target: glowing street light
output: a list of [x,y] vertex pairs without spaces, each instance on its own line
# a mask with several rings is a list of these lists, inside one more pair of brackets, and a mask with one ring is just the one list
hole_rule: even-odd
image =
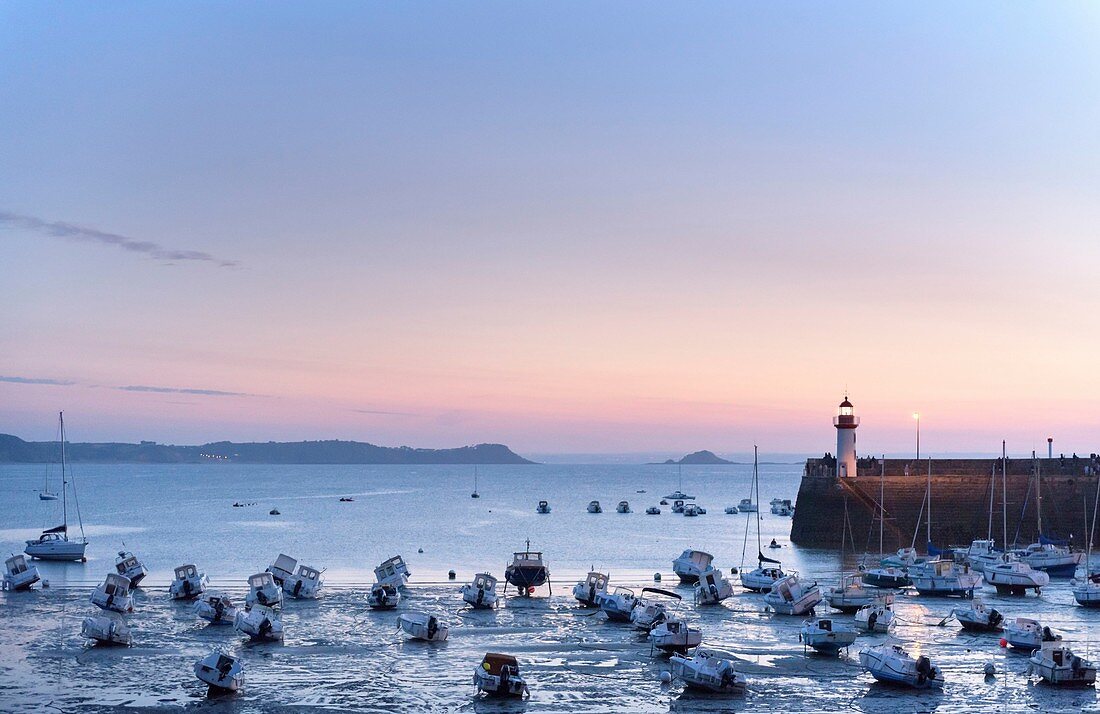
[[920,457],[919,453],[920,419],[920,413],[915,412],[911,415],[916,422],[916,460],[919,461]]

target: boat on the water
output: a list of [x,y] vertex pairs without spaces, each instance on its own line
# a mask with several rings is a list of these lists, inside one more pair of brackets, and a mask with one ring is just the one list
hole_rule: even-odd
[[701,575],[712,567],[713,556],[707,552],[688,548],[684,550],[672,563],[674,572],[679,578],[681,583],[688,584],[694,584],[698,582]]
[[1033,672],[1049,684],[1063,686],[1080,686],[1093,685],[1096,680],[1096,666],[1090,661],[1075,655],[1068,646],[1052,641],[1047,641],[1029,658],[1029,673]]
[[588,504],[587,508],[587,512],[591,514],[598,514],[603,512],[602,508],[598,500],[593,500]]
[[228,595],[219,591],[207,591],[195,602],[194,611],[197,616],[215,625],[234,625],[238,609]]
[[436,615],[420,612],[410,612],[399,615],[397,619],[397,626],[412,639],[433,642],[445,641],[449,634],[449,627],[441,622]]
[[[62,525],[44,530],[38,539],[25,541],[24,553],[32,558],[55,561],[86,561],[85,553],[88,543],[83,530],[82,519],[78,506],[77,517],[81,535],[79,539],[69,538],[68,527],[68,502],[67,495],[70,485],[76,498],[75,480],[67,467],[65,427],[63,417],[63,412],[59,412],[60,463],[62,483],[61,495],[62,507]],[[44,500],[56,500],[56,497]]]
[[730,515],[738,514],[740,512],[738,506],[730,505],[731,506],[726,506],[724,510],[725,514]]
[[478,693],[504,697],[526,697],[530,695],[527,683],[521,674],[518,662],[514,656],[496,653],[486,653],[482,661],[474,671],[474,683]]
[[839,584],[828,589],[824,596],[827,603],[834,609],[847,613],[853,613],[873,602],[879,593],[864,586],[861,573],[842,573]]
[[215,651],[194,664],[194,670],[196,677],[214,690],[229,692],[237,692],[244,684],[244,671],[243,664],[237,659],[223,653]]
[[791,574],[780,579],[774,584],[769,592],[764,595],[763,600],[776,614],[789,615],[803,615],[812,612],[815,606],[821,602],[823,598],[820,588],[815,583],[808,585],[801,582],[796,574]]
[[661,509],[656,506],[651,506],[646,509],[646,515],[661,515]]
[[683,515],[687,517],[696,517],[706,512],[706,511],[696,504],[692,503],[685,506],[683,510]]
[[129,579],[130,583],[132,589],[136,589],[143,578],[145,578],[148,572],[146,568],[137,558],[133,553],[126,551],[119,551],[115,563],[116,572],[121,575]]
[[395,555],[384,562],[374,569],[376,582],[382,584],[389,584],[402,589],[408,583],[411,573],[401,555]]
[[193,600],[202,594],[207,588],[208,583],[206,574],[198,571],[194,564],[187,564],[175,568],[174,573],[175,577],[169,588],[170,598],[176,600]]
[[496,605],[498,597],[496,589],[498,580],[489,573],[477,573],[472,581],[463,585],[461,591],[463,600],[476,609],[491,609]]
[[676,617],[669,617],[653,627],[649,632],[650,641],[656,649],[666,653],[685,654],[702,643],[702,630],[691,626],[686,622]]
[[282,588],[284,592],[297,599],[313,599],[318,597],[323,584],[323,578],[319,569],[300,564],[296,573],[292,576],[284,580]]
[[973,597],[974,592],[982,583],[982,574],[973,571],[968,564],[945,559],[926,562],[920,568],[909,570],[914,587],[920,595]]
[[607,592],[610,575],[596,571],[590,571],[584,580],[579,582],[574,586],[573,591],[574,598],[586,607],[599,607],[597,600],[600,595]]
[[130,646],[132,642],[132,634],[127,624],[122,616],[114,612],[106,612],[100,615],[83,618],[81,629],[81,635],[85,638],[94,640],[97,645]]
[[536,588],[549,582],[549,570],[543,560],[542,553],[530,550],[530,541],[526,540],[526,551],[513,553],[513,562],[506,567],[505,574],[506,583],[510,583],[518,589],[521,595],[526,596],[533,594]]
[[687,688],[720,694],[741,694],[747,689],[747,679],[744,674],[737,672],[733,662],[715,651],[698,647],[692,656],[674,655],[670,658],[671,669],[673,678],[682,681]]
[[758,506],[749,498],[741,499],[737,507],[738,512],[746,513],[758,511]]
[[104,582],[98,586],[93,591],[90,598],[91,603],[104,610],[112,611],[120,613],[128,613],[133,612],[133,600],[130,589],[130,583],[129,579],[116,573],[108,573]]
[[268,571],[252,575],[248,579],[248,591],[245,598],[246,607],[257,604],[276,607],[282,604],[282,589],[277,585],[273,574]]
[[276,584],[281,587],[286,578],[291,577],[295,571],[297,566],[297,560],[285,554],[279,554],[273,564],[266,569],[266,572],[270,573]]
[[21,554],[14,554],[5,560],[5,571],[3,577],[3,589],[11,591],[28,590],[41,579],[37,567],[32,564],[28,565],[25,556]]
[[942,688],[944,681],[943,674],[926,655],[913,658],[900,644],[889,642],[865,648],[859,652],[860,665],[877,680],[889,683],[903,685],[915,688]]
[[394,609],[399,605],[402,598],[400,591],[397,587],[391,584],[387,584],[375,583],[372,587],[367,599],[368,606],[372,609],[385,610]]
[[628,501],[624,500],[619,502],[616,508],[617,513],[624,514],[628,514],[632,512]]
[[711,568],[702,573],[694,588],[694,600],[696,605],[704,605],[717,604],[733,596],[734,592],[732,585],[719,570]]
[[547,500],[540,500],[537,505],[536,512],[540,514],[547,514],[551,513],[551,508]]
[[929,559],[918,554],[915,546],[900,548],[894,555],[881,558],[879,563],[883,567],[908,568],[924,564]]
[[1050,576],[1042,570],[1035,570],[1025,561],[1019,560],[1009,554],[1004,554],[998,562],[992,564],[986,563],[983,573],[983,577],[988,584],[995,586],[999,593],[1022,595],[1029,590],[1034,590],[1037,594],[1041,594],[1041,589],[1050,583]]
[[854,625],[863,632],[884,633],[890,633],[894,623],[894,614],[892,608],[894,598],[893,593],[879,594],[872,603],[859,609],[854,616]]
[[771,510],[772,514],[786,517],[787,516],[791,516],[794,512],[794,507],[789,499],[778,500],[777,498],[778,504],[774,500],[771,506]]
[[971,631],[998,632],[1003,629],[1004,616],[997,609],[988,606],[980,596],[976,596],[970,603],[968,607],[962,608],[955,608],[951,611],[963,629]]
[[854,627],[837,621],[831,618],[812,618],[803,622],[799,636],[801,641],[818,652],[835,656],[840,650],[848,647],[856,641],[858,633]]
[[674,500],[671,508],[671,512],[675,514],[683,514],[686,508],[684,500]]
[[1013,620],[1006,622],[1004,629],[1004,638],[1011,647],[1031,652],[1040,648],[1044,642],[1058,642],[1063,638],[1037,620],[1030,618],[1017,617]]
[[249,636],[253,641],[283,641],[284,633],[283,624],[277,610],[267,606],[258,604],[252,606],[246,610],[237,612],[234,623],[235,629]]
[[477,464],[475,464],[474,481],[474,489],[470,497],[476,499],[481,497],[478,491],[478,471]]
[[752,499],[759,500],[758,446],[754,445],[754,463],[749,498],[742,500],[739,510],[746,513],[746,524],[743,547],[743,555],[746,550],[751,526],[751,522],[755,521],[758,551],[758,564],[755,569],[747,570],[743,560],[740,569],[740,578],[742,587],[753,592],[765,592],[770,590],[772,586],[786,576],[782,569],[780,561],[763,555],[759,516],[750,514],[755,514],[757,510]]

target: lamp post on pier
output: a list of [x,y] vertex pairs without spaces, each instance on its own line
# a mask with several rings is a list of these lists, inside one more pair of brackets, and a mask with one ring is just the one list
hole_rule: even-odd
[[920,414],[915,412],[914,412],[912,416],[916,423],[916,460],[919,461],[920,459],[919,447],[920,427]]

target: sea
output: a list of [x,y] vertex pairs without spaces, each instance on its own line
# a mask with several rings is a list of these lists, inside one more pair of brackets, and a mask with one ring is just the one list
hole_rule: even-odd
[[[800,618],[767,613],[760,595],[742,591],[718,606],[698,607],[672,574],[672,560],[687,547],[709,551],[722,570],[755,566],[757,518],[765,553],[822,587],[835,583],[841,571],[877,560],[877,534],[856,534],[856,552],[801,548],[789,544],[790,518],[768,512],[771,498],[796,499],[802,464],[761,464],[759,516],[723,512],[749,495],[753,466],[561,465],[480,466],[475,500],[473,466],[296,466],[224,464],[188,465],[74,465],[75,497],[69,500],[71,534],[88,538],[87,563],[37,563],[48,587],[0,595],[0,710],[70,712],[192,710],[216,712],[314,711],[415,712],[696,712],[755,711],[816,712],[1099,711],[1095,689],[1061,690],[1034,682],[1025,655],[1000,647],[998,635],[964,633],[949,616],[959,600],[900,595],[894,639],[939,664],[947,679],[942,693],[910,691],[876,683],[858,667],[858,648],[886,640],[886,635],[863,636],[839,658],[816,655],[799,642]],[[748,678],[748,692],[738,697],[702,695],[660,682],[669,665],[638,632],[574,601],[570,589],[590,568],[610,573],[612,586],[667,588],[684,596],[673,609],[703,630],[705,646],[727,653]],[[193,563],[208,576],[211,586],[243,599],[247,577],[269,566],[280,552],[324,570],[325,586],[320,599],[285,603],[283,644],[251,644],[231,627],[209,626],[166,594],[174,566]],[[79,635],[81,620],[98,612],[88,599],[123,549],[133,551],[151,571],[135,596],[132,648],[93,647]],[[40,465],[0,465],[0,553],[21,552],[25,540],[61,522],[61,501],[41,501],[46,468]],[[987,587],[982,597],[1009,617],[1035,617],[1061,634],[1079,655],[1098,658],[1100,613],[1075,606],[1067,580],[1056,580],[1038,596],[1002,597]],[[458,587],[481,571],[501,577],[514,552],[525,547],[543,552],[552,580],[532,597],[521,597],[511,588],[496,611],[465,609]],[[475,695],[472,674],[486,651],[516,655],[532,694],[526,701],[495,701]],[[376,612],[365,604],[375,565],[398,553],[406,559],[413,577],[399,611]],[[193,663],[217,649],[243,660],[246,686],[235,695],[212,697],[192,673]],[[436,613],[451,626],[448,642],[410,642],[394,626],[401,611]],[[679,488],[695,496],[708,513],[691,519],[670,511],[648,516],[644,510]],[[536,514],[538,500],[548,500],[552,513]],[[590,500],[600,500],[604,513],[587,513]],[[633,513],[615,513],[616,504],[625,499]]]

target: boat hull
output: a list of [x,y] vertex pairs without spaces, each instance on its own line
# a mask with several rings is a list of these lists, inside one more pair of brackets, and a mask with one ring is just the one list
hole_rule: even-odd
[[32,558],[49,561],[84,561],[87,544],[75,541],[65,541],[49,543],[43,543],[36,541],[27,541],[24,553]]
[[515,566],[510,566],[506,569],[505,578],[507,582],[526,592],[528,588],[541,586],[547,582],[548,578],[548,573],[546,567],[536,566],[529,567]]

